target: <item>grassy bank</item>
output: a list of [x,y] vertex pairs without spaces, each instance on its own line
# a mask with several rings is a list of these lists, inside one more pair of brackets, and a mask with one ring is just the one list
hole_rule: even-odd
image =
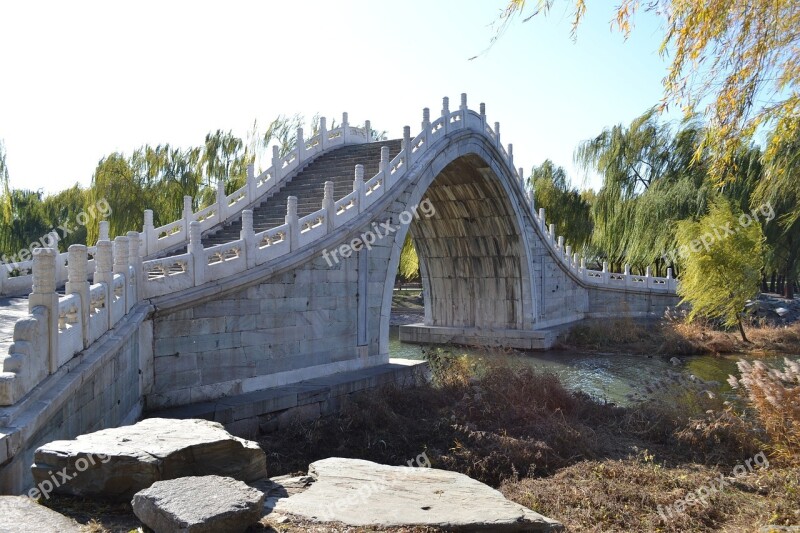
[[743,342],[738,332],[721,330],[709,324],[700,322],[686,323],[681,320],[641,320],[621,318],[621,319],[587,320],[576,325],[563,336],[560,342],[561,348],[637,353],[680,355],[743,353],[755,355],[773,353],[800,353],[800,322],[785,326],[744,326],[750,343]]
[[[272,475],[305,471],[308,462],[331,456],[356,457],[400,466],[424,452],[434,467],[462,472],[500,489],[509,498],[563,522],[572,531],[753,531],[766,524],[800,525],[800,472],[793,463],[772,456],[770,443],[757,418],[738,416],[733,407],[714,394],[672,380],[643,404],[628,409],[599,403],[584,395],[568,392],[553,375],[540,374],[501,358],[480,360],[433,355],[436,383],[407,390],[390,388],[354,396],[339,416],[295,425],[261,439]],[[717,481],[722,475],[724,489],[709,496],[704,504],[689,505],[679,513],[672,505]],[[733,475],[735,469],[758,455],[769,463],[742,476]],[[277,530],[294,531],[296,526],[275,524]]]
[[[498,353],[479,359],[434,352],[429,353],[434,382],[407,389],[390,387],[349,396],[340,414],[308,422],[295,421],[289,427],[261,437],[270,476],[306,472],[309,462],[333,456],[359,458],[391,465],[404,465],[424,453],[433,467],[461,472],[501,490],[508,498],[564,523],[568,531],[586,532],[687,531],[759,531],[763,525],[800,526],[800,408],[769,410],[769,394],[757,393],[752,399],[725,397],[708,389],[708,383],[695,383],[669,371],[644,401],[631,407],[618,407],[566,390],[554,375],[539,373]],[[116,507],[58,497],[45,503],[88,524],[86,532],[128,531],[138,523],[127,505]],[[366,532],[372,529],[302,523],[272,523],[268,516],[254,531]],[[781,388],[778,396],[799,407],[797,388]],[[755,365],[749,386],[770,381]],[[800,384],[800,367],[789,377]],[[431,529],[405,529],[409,532],[435,531]]]

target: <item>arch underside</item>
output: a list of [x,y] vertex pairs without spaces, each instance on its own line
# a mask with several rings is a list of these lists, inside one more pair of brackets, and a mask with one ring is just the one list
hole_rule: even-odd
[[429,218],[421,216],[411,224],[410,230],[419,258],[425,293],[425,326],[515,329],[523,327],[523,274],[522,263],[525,259],[518,219],[498,178],[480,156],[469,154],[453,160],[436,177],[423,195],[433,206],[436,214]]

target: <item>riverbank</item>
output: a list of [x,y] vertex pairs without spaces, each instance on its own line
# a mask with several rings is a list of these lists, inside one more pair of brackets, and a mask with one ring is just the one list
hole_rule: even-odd
[[[541,374],[511,360],[456,357],[439,354],[430,357],[437,383],[408,390],[390,388],[357,395],[343,407],[342,415],[306,423],[297,422],[278,434],[265,435],[260,442],[267,453],[272,475],[302,471],[307,463],[328,456],[360,458],[397,466],[424,452],[433,467],[461,472],[500,489],[506,497],[564,523],[569,531],[757,531],[766,524],[800,525],[800,469],[771,457],[765,443],[760,441],[757,421],[732,419],[721,397],[704,389],[708,386],[665,376],[663,386],[638,405],[625,408],[598,402],[583,394],[567,391],[553,375]],[[724,489],[708,494],[707,503],[679,504],[714,482]],[[272,524],[279,531],[300,531],[289,524]],[[739,470],[744,463],[753,467],[741,476]]]
[[686,323],[681,319],[648,320],[620,318],[619,319],[587,320],[575,325],[560,338],[558,348],[586,351],[597,351],[623,353],[641,353],[653,355],[695,355],[740,353],[754,356],[778,353],[800,353],[800,322],[783,325],[745,325],[745,331],[749,342],[744,342],[737,331],[725,331],[703,322]]

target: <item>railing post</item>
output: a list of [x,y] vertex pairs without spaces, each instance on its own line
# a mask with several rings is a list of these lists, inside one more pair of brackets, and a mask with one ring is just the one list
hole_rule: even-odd
[[467,93],[461,93],[460,97],[461,99],[460,107],[459,109],[462,115],[461,121],[462,123],[462,127],[465,128],[467,127],[467,113],[468,109],[467,104]]
[[564,243],[565,241],[563,236],[558,236],[557,241],[557,247],[559,254],[559,255],[563,256],[564,252]]
[[366,119],[365,124],[365,134],[366,142],[368,143],[372,142],[372,136],[371,121]]
[[602,276],[603,284],[608,284],[609,280],[608,263],[607,261],[603,261],[602,266]]
[[538,212],[539,214],[539,221],[540,227],[543,233],[545,230],[545,224],[546,226],[545,217],[545,208],[541,207],[543,208],[539,208]]
[[582,274],[584,279],[586,279],[586,261],[584,256],[581,256],[580,263],[580,270]]
[[411,158],[412,150],[411,145],[410,126],[404,126],[403,130],[403,134],[402,149],[405,153],[404,162],[407,167],[411,165]]
[[[227,217],[226,208],[227,207],[226,203],[225,184],[224,179],[219,179],[217,182],[216,198],[217,210],[217,223],[224,221]],[[249,184],[249,177],[248,182]]]
[[46,235],[47,247],[52,248],[56,251],[55,272],[55,277],[57,286],[66,281],[67,277],[66,267],[64,258],[60,255],[58,244],[60,237],[56,231],[51,231]]
[[319,122],[319,141],[320,151],[324,151],[327,140],[327,136],[326,117],[320,117]]
[[384,175],[384,186],[387,187],[387,182],[389,167],[390,159],[389,161],[390,151],[388,146],[382,146],[380,154],[379,172],[382,172]]
[[[100,221],[99,226],[99,236],[98,240],[109,240],[110,227],[109,222],[104,220],[105,221]],[[145,214],[145,223],[147,223],[147,212],[150,211],[150,224],[152,227],[152,211],[146,209]]]
[[66,295],[77,294],[80,300],[81,304],[82,344],[85,349],[89,346],[89,327],[90,307],[91,303],[90,298],[90,285],[88,281],[88,263],[87,246],[79,244],[72,244],[68,250],[69,257],[68,264],[68,280],[65,286]]
[[430,125],[430,112],[429,108],[425,107],[427,108],[423,108],[423,117],[421,125],[422,130],[426,130]]
[[443,118],[443,132],[446,136],[449,130],[449,112],[450,114],[449,105],[449,97],[444,96],[442,100],[442,109],[441,114]]
[[113,282],[112,264],[113,262],[112,242],[106,239],[98,241],[96,245],[95,264],[95,270],[93,280],[93,284],[103,284],[105,296],[105,306],[107,310],[108,323],[105,330],[111,329],[112,325],[111,299]]
[[555,244],[556,240],[556,236],[555,232],[556,230],[554,222],[549,224],[549,228],[548,237],[550,242]]
[[577,271],[579,268],[579,264],[580,258],[579,253],[575,252],[572,257],[572,263],[573,269]]
[[571,267],[572,253],[572,248],[570,245],[566,245],[564,253],[564,256],[567,261],[568,265],[570,265]]
[[139,235],[137,232],[133,231],[127,233],[129,245],[129,254],[128,261],[133,273],[129,282],[131,302],[130,307],[132,307],[139,302],[140,296],[142,292],[143,280],[143,269]]
[[667,286],[668,290],[674,292],[676,288],[676,282],[673,276],[673,270],[670,266],[667,269]]
[[243,240],[243,247],[245,254],[245,259],[247,268],[254,268],[256,261],[256,248],[255,235],[253,223],[253,211],[248,209],[242,210],[242,228],[240,232],[240,239]]
[[507,152],[508,160],[507,160],[510,167],[513,168],[514,164],[513,159],[513,144],[509,142]]
[[485,103],[480,103],[479,111],[482,127],[482,133],[485,134],[486,126],[486,110]]
[[630,273],[630,265],[626,263],[624,266],[624,283],[627,288],[630,284],[631,286]]
[[257,187],[256,178],[254,170],[254,166],[252,163],[247,165],[246,172],[247,196],[245,200],[245,205],[254,202],[258,195]]
[[297,213],[297,197],[293,196],[289,196],[287,199],[287,213],[285,219],[285,223],[289,225],[290,252],[296,250],[299,246],[299,235],[300,231],[299,226],[299,221]]
[[38,248],[33,250],[33,277],[32,292],[29,297],[29,313],[36,307],[41,306],[46,308],[48,335],[48,367],[50,375],[58,369],[58,344],[59,322],[59,297],[56,291],[56,284],[55,271],[57,251],[51,248]]
[[185,240],[189,235],[189,225],[193,220],[192,197],[188,195],[184,196],[183,217],[184,222],[183,227],[183,236]]
[[296,144],[298,168],[299,170],[305,157],[305,149],[306,151],[305,142],[303,128],[299,127],[296,134]]
[[536,213],[535,202],[535,192],[533,188],[530,188],[528,192],[528,198],[531,211],[535,214]]
[[276,183],[281,179],[283,171],[281,164],[281,159],[279,155],[279,149],[277,145],[273,145],[272,150],[272,157],[273,177]]
[[[325,215],[327,232],[332,232],[335,228],[335,210],[334,189],[334,181],[326,181],[324,185],[324,196],[322,204],[322,207],[325,211]],[[386,178],[384,176],[384,184]],[[383,155],[383,148],[382,153]]]
[[129,267],[129,242],[127,236],[117,236],[114,241],[113,256],[113,271],[114,275],[122,275],[124,279],[122,295],[126,314],[132,306],[132,302],[130,302],[128,296],[127,285],[130,280]]
[[523,187],[524,190],[524,170],[522,167],[518,167],[517,172],[520,183]]
[[[144,211],[144,219],[143,230],[142,232],[144,236],[144,250],[143,255],[146,256],[155,253],[156,240],[155,230],[153,220],[153,211],[149,209]],[[108,239],[99,239],[103,241]]]
[[208,262],[205,257],[205,254],[201,239],[201,230],[199,222],[193,221],[189,227],[189,240],[188,251],[192,256],[192,260],[194,275],[194,286],[202,285],[205,281],[205,272]]
[[365,208],[366,204],[364,178],[364,166],[358,163],[355,167],[355,175],[353,185],[353,191],[357,193],[358,211],[360,214]]
[[349,130],[348,113],[343,111],[342,118],[342,134],[343,144],[347,144],[349,135],[348,136]]
[[494,125],[495,137],[495,143],[497,148],[499,149],[502,145],[500,141],[500,123],[495,121]]

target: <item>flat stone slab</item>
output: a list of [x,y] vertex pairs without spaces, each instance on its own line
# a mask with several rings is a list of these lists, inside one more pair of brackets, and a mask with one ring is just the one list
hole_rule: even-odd
[[[331,458],[311,463],[307,478],[277,478],[273,480],[278,487],[269,493],[264,508],[275,518],[294,517],[306,521],[321,522],[336,522],[355,527],[405,527],[422,526],[435,527],[456,531],[489,531],[496,532],[537,531],[555,531],[563,529],[561,524],[508,500],[498,491],[463,474],[437,469],[382,465],[365,460]],[[281,484],[288,485],[284,491],[280,489]]]
[[38,503],[34,500],[25,496],[0,496],[0,533],[79,533],[80,527],[76,522]]
[[131,426],[108,429],[80,436],[73,440],[55,441],[36,449],[32,472],[39,491],[52,486],[51,492],[79,496],[90,496],[116,500],[130,500],[134,494],[158,481],[189,476],[219,475],[250,482],[266,478],[266,456],[257,443],[232,436],[218,423],[205,420],[190,419],[186,420],[150,418]]
[[209,476],[188,477],[156,482],[150,487],[135,494],[131,503],[135,515],[146,525],[157,533],[206,533],[227,532],[234,533],[243,532],[262,517],[265,494],[231,477]]

